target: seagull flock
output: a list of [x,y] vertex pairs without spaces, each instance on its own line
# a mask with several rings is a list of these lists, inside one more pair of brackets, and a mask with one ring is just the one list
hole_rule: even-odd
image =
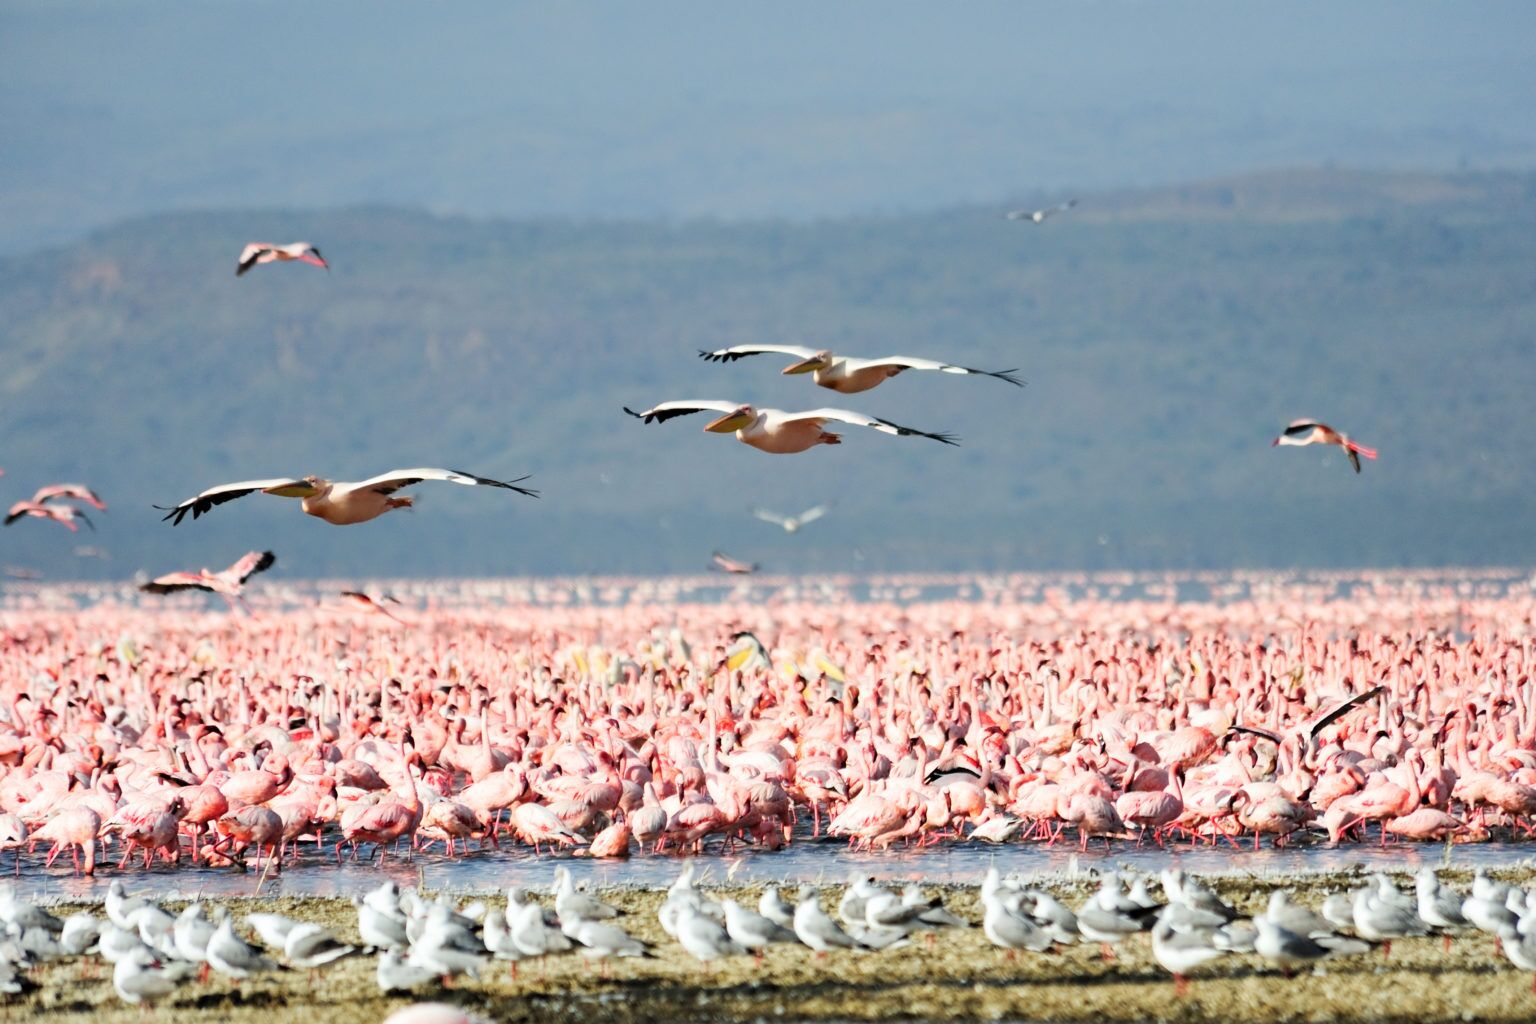
[[[989,869],[979,888],[980,922],[968,921],[914,883],[895,889],[868,877],[852,877],[829,912],[817,885],[801,885],[793,903],[769,885],[753,907],[697,887],[693,861],[686,861],[656,910],[658,924],[686,955],[704,964],[727,957],[754,957],[760,965],[775,946],[807,948],[821,957],[878,952],[931,940],[935,931],[975,927],[1008,958],[1075,945],[1100,946],[1105,963],[1115,962],[1114,948],[1147,933],[1152,957],[1184,995],[1191,971],[1230,955],[1247,955],[1289,977],[1300,968],[1377,951],[1389,958],[1394,939],[1439,935],[1448,947],[1454,936],[1476,930],[1491,935],[1514,966],[1536,973],[1536,893],[1477,873],[1466,895],[1441,882],[1433,868],[1421,868],[1409,893],[1379,872],[1357,889],[1332,893],[1317,910],[1294,901],[1290,889],[1274,889],[1261,913],[1245,916],[1204,880],[1175,868],[1151,876],[1106,872],[1097,890],[1074,909],[1047,887]],[[577,887],[566,867],[558,867],[547,906],[520,887],[458,906],[441,895],[431,901],[389,879],[353,898],[358,941],[341,939],[324,925],[275,913],[249,913],[238,926],[229,909],[193,900],[176,914],[112,881],[100,917],[82,909],[64,918],[0,889],[0,993],[17,994],[31,984],[22,973],[43,961],[94,956],[110,964],[114,990],[125,1003],[149,1006],[214,973],[236,980],[289,968],[317,974],[353,956],[374,956],[376,984],[384,995],[444,987],[461,975],[476,981],[496,963],[505,963],[514,978],[520,964],[568,954],[602,962],[614,958],[655,959],[666,951],[633,934],[622,910]]]

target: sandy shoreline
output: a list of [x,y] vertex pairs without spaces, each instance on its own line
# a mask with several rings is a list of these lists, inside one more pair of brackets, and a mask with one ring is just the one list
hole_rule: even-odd
[[[237,983],[217,977],[202,985],[193,983],[154,1010],[152,1019],[179,1022],[248,1022],[301,1019],[322,1024],[374,1021],[411,1002],[438,999],[505,1021],[846,1021],[921,1020],[1167,1021],[1523,1021],[1536,1017],[1530,975],[1513,968],[1480,932],[1457,939],[1447,953],[1437,937],[1396,942],[1389,960],[1377,954],[1331,963],[1323,972],[1287,979],[1252,956],[1230,956],[1196,974],[1189,995],[1180,999],[1141,936],[1122,945],[1116,962],[1103,963],[1095,946],[1009,959],[989,944],[978,927],[941,932],[933,941],[878,953],[834,955],[820,961],[804,947],[774,947],[762,968],[745,956],[701,966],[664,935],[654,913],[665,893],[618,889],[604,895],[628,912],[622,923],[634,934],[657,944],[656,960],[611,960],[605,968],[572,955],[520,963],[516,978],[500,963],[479,981],[460,979],[447,991],[426,987],[411,998],[378,994],[372,957],[342,961],[310,985],[304,972],[284,971]],[[80,961],[59,961],[35,972],[41,988],[5,1001],[6,1017],[57,1021],[142,1022],[144,1013],[119,1001],[99,961],[83,974]],[[328,923],[342,938],[355,937],[355,911],[345,900],[276,898],[226,901],[237,916],[258,909]],[[1229,876],[1215,886],[1245,911],[1257,911],[1279,880]],[[1308,876],[1298,882],[1303,900],[1316,904],[1326,892],[1349,885],[1353,875]],[[970,921],[981,920],[974,887],[943,888],[948,906]],[[1087,882],[1049,886],[1075,900],[1087,894]],[[756,886],[712,889],[755,900]],[[1500,873],[1528,884],[1532,871]],[[1444,877],[1465,885],[1466,875],[1449,871]]]

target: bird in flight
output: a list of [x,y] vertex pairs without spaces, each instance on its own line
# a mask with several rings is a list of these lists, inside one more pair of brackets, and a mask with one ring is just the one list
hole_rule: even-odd
[[2,525],[9,526],[25,517],[35,517],[57,522],[66,527],[72,532],[78,532],[77,520],[83,522],[94,531],[94,525],[83,511],[73,506],[55,503],[50,504],[34,501],[19,501],[11,506]]
[[1040,224],[1050,217],[1077,206],[1078,200],[1074,198],[1060,203],[1038,209],[1019,209],[1006,212],[1002,215],[1003,219],[1014,221],[1028,221],[1036,224]]
[[866,391],[910,369],[936,371],[950,374],[991,376],[1021,387],[1027,383],[1016,376],[1017,370],[987,371],[926,359],[904,356],[891,356],[874,359],[855,358],[807,347],[775,345],[740,345],[712,351],[700,351],[700,357],[713,362],[731,362],[753,355],[774,353],[793,356],[797,361],[781,371],[785,375],[812,373],[816,385],[846,394]]
[[360,608],[365,610],[379,613],[392,620],[403,624],[402,620],[393,614],[384,606],[385,602],[400,604],[401,602],[391,594],[385,593],[376,598],[363,591],[342,591],[340,596]]
[[830,509],[831,505],[819,505],[806,510],[795,516],[787,516],[762,508],[754,509],[754,516],[763,521],[779,526],[787,533],[795,533],[804,526],[824,516]]
[[538,497],[538,491],[516,486],[528,476],[511,481],[500,481],[458,471],[438,468],[415,468],[393,471],[359,482],[334,482],[314,476],[247,481],[220,485],[209,489],[170,508],[154,506],[168,514],[163,518],[178,526],[190,511],[194,520],[217,506],[255,492],[302,499],[302,511],[334,525],[352,525],[369,521],[395,509],[412,507],[412,497],[391,497],[396,491],[426,481],[444,481],[469,486],[487,486],[512,490],[529,497]]
[[929,433],[851,411],[827,408],[798,412],[788,412],[770,408],[756,409],[752,406],[725,401],[687,401],[666,401],[639,413],[625,406],[625,412],[646,422],[663,422],[676,417],[707,411],[724,414],[704,427],[707,432],[734,433],[742,443],[768,453],[785,454],[802,452],[820,444],[841,444],[841,435],[823,430],[828,421],[867,427],[895,436],[921,436],[951,445],[959,444],[956,438],[944,433]]
[[196,572],[175,572],[163,575],[141,585],[139,589],[145,593],[166,594],[192,589],[220,594],[233,608],[237,602],[243,607],[241,593],[247,580],[252,576],[269,568],[276,562],[272,551],[250,551],[228,568],[216,573],[204,568]]
[[1346,435],[1323,423],[1308,419],[1299,419],[1291,423],[1280,436],[1272,440],[1272,446],[1305,446],[1313,444],[1338,445],[1345,451],[1356,473],[1361,472],[1361,456],[1374,461],[1378,455],[1376,450],[1357,444]]
[[276,245],[269,243],[249,243],[242,251],[237,267],[236,276],[241,276],[255,266],[266,263],[296,261],[310,264],[329,270],[329,266],[316,247],[307,242],[296,242],[283,245]]
[[712,565],[721,571],[731,574],[750,574],[756,571],[759,567],[757,563],[747,563],[736,560],[716,550],[712,555]]
[[38,490],[31,499],[33,503],[41,504],[53,501],[68,500],[80,501],[90,505],[99,510],[107,510],[107,504],[86,485],[65,483],[46,486]]

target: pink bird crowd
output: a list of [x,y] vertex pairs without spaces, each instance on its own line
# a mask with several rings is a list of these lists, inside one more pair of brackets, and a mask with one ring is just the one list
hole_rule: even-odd
[[1332,603],[1251,596],[1235,604],[1114,601],[700,604],[401,610],[389,618],[353,605],[233,616],[105,602],[87,611],[0,610],[0,848],[43,850],[82,871],[166,862],[227,865],[235,861],[407,856],[429,847],[451,856],[518,845],[602,857],[766,848],[828,835],[867,849],[942,842],[1272,843],[1514,838],[1530,832],[1536,812],[1536,599],[1524,596],[1413,598],[1390,588]]

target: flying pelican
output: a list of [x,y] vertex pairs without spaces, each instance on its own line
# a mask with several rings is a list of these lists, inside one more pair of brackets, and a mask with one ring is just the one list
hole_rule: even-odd
[[1374,461],[1378,455],[1377,451],[1355,443],[1346,435],[1323,423],[1308,419],[1299,419],[1291,423],[1280,436],[1272,440],[1272,446],[1304,446],[1314,444],[1337,445],[1344,449],[1356,473],[1361,472],[1361,456]]
[[46,486],[39,489],[31,499],[33,503],[41,504],[58,500],[74,500],[84,502],[100,510],[107,510],[107,504],[86,485],[65,483]]
[[8,526],[25,517],[37,517],[58,522],[65,526],[72,532],[78,532],[77,519],[83,522],[94,531],[94,526],[83,511],[73,506],[57,504],[45,504],[33,501],[20,501],[11,506],[2,525]]
[[298,261],[321,267],[329,270],[329,266],[316,247],[307,242],[296,242],[285,245],[276,245],[269,243],[250,243],[242,250],[236,273],[237,277],[242,275],[257,265],[274,262]]
[[723,401],[687,401],[663,402],[641,413],[625,407],[625,412],[646,422],[664,422],[669,419],[704,411],[719,412],[725,414],[705,426],[706,431],[718,433],[734,433],[742,443],[769,453],[782,454],[803,452],[819,444],[841,444],[841,436],[822,429],[829,420],[872,428],[894,436],[922,436],[955,446],[959,442],[949,434],[924,432],[851,411],[827,408],[798,412],[787,412],[775,409],[756,409],[752,406]]
[[395,491],[426,481],[446,481],[468,486],[482,485],[508,489],[530,497],[538,497],[537,491],[516,486],[525,476],[512,481],[498,481],[458,471],[436,468],[415,468],[392,471],[357,483],[333,482],[313,475],[298,479],[284,478],[233,483],[213,487],[170,508],[154,506],[169,513],[163,518],[178,526],[189,511],[195,520],[218,505],[255,492],[302,499],[302,511],[334,525],[351,525],[366,522],[394,509],[412,507],[412,497],[390,498]]
[[1057,204],[1034,210],[1020,209],[1009,211],[1002,215],[1003,219],[1014,221],[1026,220],[1036,224],[1041,224],[1048,218],[1058,213],[1071,209],[1077,205],[1078,200],[1074,198]]
[[816,506],[806,510],[796,516],[785,516],[766,509],[759,508],[754,511],[754,516],[761,520],[779,526],[787,533],[795,533],[804,526],[824,516],[832,508],[829,504]]
[[759,567],[757,563],[747,563],[736,560],[716,550],[712,555],[712,565],[720,570],[729,574],[750,574],[756,571]]
[[792,356],[799,360],[781,371],[785,376],[813,372],[813,380],[817,385],[845,394],[867,391],[909,369],[937,371],[951,374],[992,376],[1021,387],[1027,383],[1014,376],[1017,370],[987,371],[925,359],[903,356],[891,356],[875,359],[854,358],[808,347],[777,345],[737,345],[729,348],[700,352],[700,357],[712,362],[731,362],[753,355],[774,353]]
[[276,561],[272,551],[251,551],[225,570],[215,573],[204,568],[197,572],[175,572],[163,575],[141,585],[139,589],[145,593],[164,594],[193,589],[219,594],[232,605],[239,599],[245,583],[250,577],[271,567]]

